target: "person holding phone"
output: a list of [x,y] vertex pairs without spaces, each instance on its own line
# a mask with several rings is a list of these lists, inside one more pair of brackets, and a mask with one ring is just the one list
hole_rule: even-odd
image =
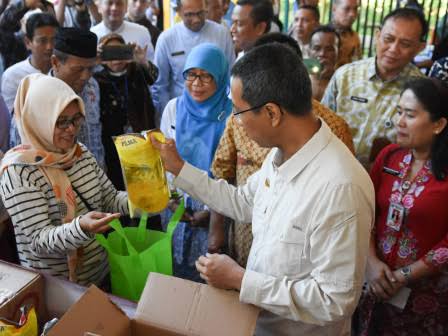
[[59,23],[63,27],[73,27],[85,30],[89,30],[92,26],[101,21],[101,16],[96,5],[93,0],[60,0],[57,5],[55,10],[56,12],[56,17]]
[[99,45],[103,68],[100,72],[93,74],[100,87],[100,120],[102,127],[102,141],[105,153],[105,161],[107,169],[107,174],[116,188],[124,191],[124,182],[118,156],[113,142],[112,137],[126,133],[138,132],[155,128],[155,110],[149,88],[156,80],[158,73],[157,67],[146,59],[146,50],[142,49],[137,45],[126,44],[122,36],[113,33],[105,36],[100,40]]
[[106,251],[96,242],[94,235],[108,230],[110,222],[122,214],[128,214],[127,193],[117,191],[86,147],[75,140],[85,117],[84,104],[81,98],[63,81],[54,77],[38,74],[33,74],[24,78],[19,87],[15,103],[15,113],[22,144],[6,152],[0,164],[0,193],[4,204],[13,222],[20,263],[24,266],[85,285],[94,284],[101,285],[107,279],[108,264]]

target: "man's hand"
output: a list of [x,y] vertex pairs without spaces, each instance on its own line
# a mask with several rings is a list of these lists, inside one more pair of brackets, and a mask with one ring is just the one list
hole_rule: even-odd
[[97,234],[95,233],[102,233],[106,231],[110,228],[109,224],[112,220],[120,218],[120,213],[114,213],[114,214],[92,211],[80,217],[79,221],[81,229],[86,232]]
[[201,256],[196,262],[196,267],[200,274],[200,277],[205,280],[208,284],[218,288],[227,289],[235,289],[240,290],[245,270],[232,259],[228,256],[223,254],[211,254],[207,253],[206,256]]
[[165,169],[176,176],[179,174],[184,164],[184,162],[178,153],[176,147],[174,139],[166,139],[166,143],[159,142],[153,134],[150,134],[151,140],[153,145],[156,149],[160,151],[160,153]]
[[369,286],[370,291],[378,298],[382,300],[387,300],[394,296],[400,287],[398,282],[394,274],[387,264],[383,262],[376,257],[370,257],[368,258],[366,275]]

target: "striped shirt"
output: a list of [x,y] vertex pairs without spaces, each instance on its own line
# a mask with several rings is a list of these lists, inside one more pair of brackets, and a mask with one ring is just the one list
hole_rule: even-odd
[[[26,165],[9,165],[0,177],[0,191],[5,206],[13,221],[20,262],[24,266],[48,273],[53,276],[68,279],[67,252],[84,246],[83,262],[78,268],[78,284],[87,285],[92,283],[99,284],[108,272],[108,264],[106,252],[96,241],[93,234],[84,232],[80,227],[79,216],[89,212],[88,208],[77,194],[77,217],[68,223],[63,223],[53,189],[41,171],[36,166]],[[72,167],[65,170],[73,188],[81,195],[91,208],[96,211],[128,213],[127,202],[127,193],[117,191],[113,186],[85,146],[81,145],[82,149],[82,155]]]

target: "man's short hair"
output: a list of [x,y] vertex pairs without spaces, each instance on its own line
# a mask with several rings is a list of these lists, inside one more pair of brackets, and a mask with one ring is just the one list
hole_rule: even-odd
[[298,10],[304,9],[308,10],[312,12],[314,16],[316,21],[319,22],[320,22],[320,14],[319,9],[315,6],[307,5],[303,5],[299,7]]
[[297,116],[304,116],[311,112],[312,108],[311,98],[312,96],[311,84],[307,70],[302,61],[298,58],[296,53],[289,47],[279,43],[272,43],[260,46],[252,49],[243,56],[233,67],[231,73],[234,78],[239,78],[242,83],[242,99],[252,106],[256,106],[264,103],[271,102],[277,104],[286,110],[291,114]]
[[256,25],[262,22],[266,22],[266,27],[265,32],[270,31],[272,21],[274,17],[272,2],[268,0],[238,0],[236,4],[240,6],[244,6],[248,5],[253,7],[252,8],[250,15],[255,25]]
[[27,19],[26,24],[26,37],[30,40],[32,40],[34,36],[35,32],[36,29],[49,26],[52,27],[56,28],[60,27],[58,22],[54,16],[48,13],[35,13],[37,14],[33,14]]
[[327,33],[334,34],[337,40],[338,49],[339,47],[340,49],[341,39],[341,38],[339,34],[332,25],[321,25],[312,32],[310,36],[310,42],[312,39],[313,35],[317,34],[318,33]]
[[[176,10],[179,10],[182,6],[182,1],[184,0],[176,0]],[[207,4],[208,6],[208,0],[203,0],[206,6]]]
[[276,42],[287,46],[293,49],[293,51],[297,54],[300,59],[304,59],[299,45],[295,39],[288,35],[281,33],[277,32],[273,32],[273,33],[264,34],[255,41],[254,47]]
[[63,65],[66,62],[70,55],[64,52],[54,49],[53,50],[53,54]]
[[383,20],[381,27],[383,27],[388,20],[393,19],[397,19],[399,18],[407,20],[418,20],[421,26],[420,41],[424,42],[427,34],[428,34],[428,24],[425,18],[423,13],[413,8],[408,8],[400,8],[396,9],[388,14],[386,16]]

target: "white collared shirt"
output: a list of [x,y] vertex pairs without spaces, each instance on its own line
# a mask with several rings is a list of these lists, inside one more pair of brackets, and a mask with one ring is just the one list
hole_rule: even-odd
[[334,135],[323,121],[320,129],[305,145],[283,164],[279,165],[281,154],[280,149],[273,149],[265,160],[261,169],[249,178],[246,185],[237,188],[228,184],[223,180],[216,181],[208,178],[206,174],[186,164],[173,184],[205,203],[218,212],[244,223],[251,222],[254,238],[240,293],[240,300],[263,308],[257,323],[257,336],[264,335],[343,335],[349,332],[350,318],[357,304],[363,283],[370,233],[374,218],[374,189],[369,176],[343,143]]
[[115,33],[122,36],[126,43],[135,43],[142,48],[146,48],[144,47],[147,46],[147,59],[153,62],[154,60],[154,47],[151,41],[151,36],[147,28],[138,24],[132,22],[124,21],[121,26],[114,31],[110,30],[105,24],[103,20],[102,22],[92,27],[91,31],[97,35],[98,41],[104,36],[111,33]]

